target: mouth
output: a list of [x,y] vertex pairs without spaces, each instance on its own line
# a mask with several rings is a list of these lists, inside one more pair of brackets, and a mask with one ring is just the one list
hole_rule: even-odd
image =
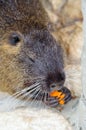
[[[47,105],[52,107],[56,107],[62,103],[63,103],[62,105],[66,103],[70,100],[71,100],[71,94],[69,90],[65,87],[61,85],[59,86],[57,86],[53,88],[48,90],[49,89],[41,89],[45,87],[44,86],[46,87],[47,86],[41,83],[43,82],[25,82],[24,87],[25,85],[25,89],[22,91],[24,91],[22,95],[24,96],[27,101],[29,100],[36,101],[40,101]],[[58,94],[54,96],[50,95],[52,92],[57,92]],[[59,96],[57,95],[62,94]]]
[[50,92],[55,91],[59,91],[65,86],[61,85],[54,85],[57,87],[52,88],[51,86],[50,91]]
[[50,88],[43,83],[41,82],[42,83],[30,82],[26,81],[24,84],[24,88],[26,88],[25,94],[26,92],[27,94],[25,95],[27,95],[33,99],[36,100],[40,100],[44,101],[46,96],[46,101],[52,91],[59,91],[64,87],[61,85],[57,85],[59,86],[54,85],[57,87],[51,88]]

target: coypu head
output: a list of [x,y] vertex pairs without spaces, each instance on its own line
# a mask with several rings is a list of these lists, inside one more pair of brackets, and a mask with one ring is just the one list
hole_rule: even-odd
[[37,0],[6,0],[0,0],[0,90],[8,92],[11,94],[18,92],[20,92],[20,96],[22,96],[23,97],[25,93],[26,95],[25,99],[31,97],[37,99],[41,99],[46,98],[46,97],[51,90],[56,89],[58,89],[57,90],[62,88],[65,80],[65,75],[63,69],[64,69],[63,62],[63,58],[62,49],[58,42],[55,41],[48,28],[48,18],[46,14],[39,1]]

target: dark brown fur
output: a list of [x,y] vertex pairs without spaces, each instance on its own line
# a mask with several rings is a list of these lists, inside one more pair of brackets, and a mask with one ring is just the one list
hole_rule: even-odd
[[[60,89],[62,88],[65,80],[64,68],[63,63],[63,57],[62,50],[58,42],[56,42],[54,38],[52,36],[48,28],[48,23],[49,23],[47,15],[41,4],[39,0],[0,0],[0,87],[1,91],[5,91],[11,94],[12,94],[25,89],[25,93],[21,94],[20,96],[25,95],[23,94],[28,93],[28,99],[30,94],[32,98],[34,98],[42,100],[47,99],[48,95],[51,90],[55,88]],[[40,87],[35,86],[31,89],[31,85],[36,84],[38,83]],[[35,90],[31,92],[30,91],[35,88]],[[38,89],[38,88],[40,88],[40,93]],[[35,96],[38,94],[37,98]],[[33,92],[36,91],[35,93]],[[55,104],[56,105],[59,103]]]

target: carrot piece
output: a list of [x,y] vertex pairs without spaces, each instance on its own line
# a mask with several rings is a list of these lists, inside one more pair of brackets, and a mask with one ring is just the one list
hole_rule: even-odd
[[59,99],[59,104],[62,105],[66,103],[64,102],[66,101],[62,100],[65,96],[65,94],[61,92],[54,90],[56,91],[52,91],[50,94],[51,97],[57,97],[55,98]]
[[62,100],[58,102],[62,105],[65,104],[64,100]]
[[63,99],[65,96],[65,94],[62,94],[60,97],[60,99]]
[[50,96],[55,97],[60,97],[62,93],[63,92],[54,91],[50,93]]
[[57,97],[60,98],[62,94],[62,92],[58,92],[58,93]]

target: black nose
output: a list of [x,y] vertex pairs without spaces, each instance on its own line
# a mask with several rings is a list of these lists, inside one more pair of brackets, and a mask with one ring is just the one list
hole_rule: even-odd
[[58,81],[60,82],[64,82],[65,80],[65,73],[64,72],[60,72],[59,74],[58,72]]
[[62,87],[65,81],[65,73],[63,72],[59,72],[55,74],[51,73],[53,74],[49,74],[48,80],[49,82],[49,88],[52,89],[56,88],[59,89]]

